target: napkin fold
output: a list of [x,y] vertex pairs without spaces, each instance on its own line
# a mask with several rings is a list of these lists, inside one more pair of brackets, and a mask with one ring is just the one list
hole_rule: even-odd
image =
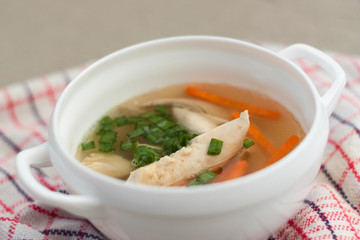
[[[74,216],[58,208],[46,206],[31,197],[21,185],[18,179],[15,167],[15,157],[19,151],[39,145],[47,140],[47,128],[52,111],[59,96],[69,82],[89,64],[85,65],[46,75],[0,89],[0,239],[95,239],[102,240],[108,239],[85,219]],[[272,240],[289,239],[348,239],[360,239],[360,109],[360,57],[331,52],[326,53],[332,57],[343,67],[347,76],[347,83],[336,108],[330,118],[330,132],[322,164],[316,181],[309,194],[303,202],[301,209],[280,229],[268,238]],[[331,84],[331,80],[317,65],[301,60],[296,63],[311,77],[320,93],[325,92]],[[53,169],[44,169],[34,168],[34,174],[39,181],[51,190],[66,193],[66,190],[60,178]],[[268,48],[278,51],[279,47],[263,45]]]

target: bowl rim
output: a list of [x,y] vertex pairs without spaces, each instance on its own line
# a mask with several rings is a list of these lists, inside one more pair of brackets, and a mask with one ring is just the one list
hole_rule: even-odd
[[[307,145],[311,144],[310,140],[315,138],[317,133],[316,126],[321,125],[322,118],[320,114],[326,114],[320,101],[319,94],[311,80],[295,63],[264,47],[244,41],[231,38],[205,35],[190,35],[188,36],[179,36],[157,39],[144,42],[129,46],[109,54],[98,60],[89,66],[71,81],[59,97],[52,114],[49,126],[49,135],[50,149],[58,155],[66,164],[104,184],[106,184],[129,190],[160,194],[193,194],[216,191],[220,189],[229,189],[266,178],[274,172],[285,167],[289,164],[294,157],[305,149]],[[245,47],[271,57],[277,61],[292,69],[294,74],[296,74],[305,81],[313,97],[314,107],[314,117],[313,115],[311,126],[303,139],[296,148],[279,161],[263,169],[237,179],[227,181],[214,184],[204,185],[192,188],[156,186],[152,186],[135,183],[131,183],[110,177],[94,171],[84,166],[71,154],[65,150],[60,141],[58,131],[58,122],[60,109],[68,94],[74,88],[81,84],[83,79],[95,69],[111,61],[118,56],[132,51],[155,46],[166,43],[183,42],[185,41],[203,41],[229,43]]]

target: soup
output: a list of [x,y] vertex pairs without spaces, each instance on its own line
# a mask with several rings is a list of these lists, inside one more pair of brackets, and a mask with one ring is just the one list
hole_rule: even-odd
[[135,97],[111,109],[89,132],[80,145],[75,157],[84,165],[106,175],[127,181],[153,185],[178,186],[189,186],[226,181],[252,173],[270,165],[279,160],[295,147],[304,138],[305,133],[293,115],[279,103],[261,94],[225,84],[194,83],[170,86]]

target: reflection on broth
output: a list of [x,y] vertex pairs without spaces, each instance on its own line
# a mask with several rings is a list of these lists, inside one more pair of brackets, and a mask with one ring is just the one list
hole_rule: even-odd
[[175,186],[188,186],[211,183],[220,182],[243,176],[259,170],[277,161],[295,147],[305,134],[300,125],[291,113],[284,108],[281,104],[258,93],[224,84],[195,83],[175,85],[157,90],[138,96],[111,109],[97,124],[93,131],[88,134],[80,145],[75,157],[86,166],[106,175],[128,181],[152,185]]

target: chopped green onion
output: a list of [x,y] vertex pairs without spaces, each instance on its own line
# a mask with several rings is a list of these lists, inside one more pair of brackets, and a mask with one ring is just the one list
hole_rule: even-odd
[[191,138],[188,133],[183,133],[179,138],[179,144],[183,147],[187,146],[189,142],[191,139]]
[[199,135],[194,133],[191,137],[191,139],[197,137]]
[[105,116],[100,120],[98,129],[96,133],[96,135],[100,135],[104,134],[104,133],[109,131],[113,131],[114,127],[114,122],[109,116]]
[[206,184],[212,181],[217,175],[217,174],[208,170],[206,170],[206,171],[202,173],[196,178],[191,182],[190,182],[188,186],[190,186],[201,185]]
[[137,122],[135,128],[141,128],[148,127],[152,124],[148,122],[144,122],[140,121],[141,122]]
[[143,136],[141,135],[145,134],[145,130],[142,128],[138,128],[136,129],[131,132],[127,134],[128,138],[132,139],[133,138],[140,136]]
[[[181,126],[174,123],[167,107],[161,106],[157,106],[154,111],[144,112],[135,116],[124,116],[115,117],[105,116],[99,120],[98,127],[95,134],[99,136],[98,142],[96,144],[100,152],[110,152],[115,150],[115,144],[117,141],[117,130],[114,128],[130,124],[136,125],[133,130],[127,134],[129,140],[120,142],[120,149],[124,151],[133,150],[134,152],[134,160],[138,164],[133,164],[139,167],[140,165],[158,160],[161,156],[159,152],[162,154],[170,154],[175,152],[181,148],[187,145],[194,136],[190,136],[188,132]],[[162,144],[162,149],[158,152],[153,149],[146,152],[150,156],[139,154],[146,151],[142,148],[139,148],[137,142],[131,140],[137,137],[142,137],[149,142],[157,147]],[[90,149],[95,148],[95,143],[84,143],[80,146],[84,149]]]
[[160,113],[166,115],[168,111],[168,108],[163,106],[157,106],[155,110],[155,111]]
[[243,147],[247,149],[248,148],[255,144],[252,140],[248,139],[244,139],[243,143]]
[[93,141],[89,141],[91,142],[85,142],[81,143],[81,147],[83,151],[90,150],[90,149],[94,149],[95,147],[95,142]]
[[147,119],[155,115],[157,113],[151,112],[143,112],[145,113],[141,113],[139,116],[142,118]]
[[105,116],[100,120],[100,124],[103,125],[113,124],[113,119],[112,121],[111,117],[107,116]]
[[221,151],[223,145],[223,141],[213,138],[212,138],[210,142],[210,143],[207,154],[210,155],[219,155]]
[[137,168],[142,167],[152,163],[160,159],[161,157],[161,156],[156,150],[151,148],[147,146],[137,146],[134,152],[134,156],[133,163],[136,169]]
[[106,142],[99,142],[99,151],[102,152],[110,152],[115,150],[115,148],[114,143]]
[[184,128],[183,128],[179,125],[176,124],[176,125],[166,130],[166,134],[170,136],[175,135],[179,133],[184,131]]
[[163,119],[163,120],[156,123],[156,127],[157,126],[162,129],[165,130],[170,128],[174,126],[175,124],[169,121],[170,120]]
[[128,119],[130,123],[136,123],[141,121],[143,119],[141,117],[137,116],[130,116]]
[[148,121],[150,121],[152,123],[156,124],[157,123],[163,120],[164,120],[164,118],[160,116],[156,115],[154,115],[150,117],[149,116]]
[[165,135],[165,132],[160,129],[161,128],[155,127],[153,128],[151,128],[148,133],[147,132],[146,139],[147,139],[151,142],[156,142],[157,140]]
[[133,141],[122,141],[120,144],[120,149],[124,151],[132,150],[136,150],[135,149],[137,146],[137,142]]
[[110,132],[106,132],[100,137],[99,142],[106,143],[112,143],[116,141],[117,133],[112,131]]
[[170,154],[175,152],[181,148],[181,147],[176,139],[177,138],[169,137],[167,138],[165,138],[162,142],[163,150],[165,154],[170,155]]
[[116,117],[115,120],[116,126],[121,127],[119,126],[123,126],[129,123],[129,122],[126,116],[119,116],[121,117]]

